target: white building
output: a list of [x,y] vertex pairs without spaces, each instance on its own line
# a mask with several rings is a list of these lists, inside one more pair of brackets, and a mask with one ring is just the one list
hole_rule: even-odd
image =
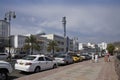
[[11,43],[12,47],[17,48],[23,48],[23,47],[25,43],[26,36],[20,35],[15,35],[11,36]]
[[78,51],[78,45],[79,47],[78,40],[78,39],[79,38],[75,37],[73,39],[73,51]]
[[103,42],[97,45],[99,46],[101,50],[106,50],[107,48],[107,43]]
[[[39,52],[34,50],[35,55],[37,53],[42,53],[46,54],[51,53],[47,51],[48,46],[49,42],[53,40],[57,42],[58,46],[57,45],[58,49],[58,50],[54,52],[58,53],[57,52],[59,53],[66,52],[67,48],[69,52],[70,51],[73,51],[73,40],[68,38],[68,37],[64,39],[65,38],[54,34],[46,34],[48,35],[44,34],[38,34],[34,35],[36,38],[38,42],[39,40],[39,45],[41,46],[41,50]],[[19,49],[23,48],[24,44],[25,44],[25,40],[27,36],[19,35],[15,35],[11,36],[11,42],[12,46],[13,50],[12,48],[13,51],[12,52],[16,51],[15,50],[15,49]],[[28,36],[30,36],[29,34]]]
[[93,48],[97,47],[96,46],[96,44],[91,43],[87,43],[87,46]]
[[42,37],[46,37],[48,39],[56,41],[59,46],[58,45],[59,49],[59,52],[64,52],[73,50],[73,40],[69,39],[68,37],[64,39],[65,38],[58,35],[52,34],[48,34],[46,35],[42,35]]
[[[11,45],[10,52],[12,53],[16,53],[16,51],[21,49],[21,47],[22,49],[25,43],[26,36],[20,35],[13,35],[11,36],[10,37]],[[9,51],[9,49],[7,48],[5,49]]]
[[48,54],[49,52],[47,50],[48,45],[51,40],[47,39],[46,37],[42,37],[42,35],[46,35],[43,33],[39,33],[41,34],[37,34],[35,35],[38,41],[39,41],[39,46],[40,44],[41,49],[39,53]]
[[88,52],[92,53],[95,52],[93,53],[98,52],[100,51],[100,47],[96,44],[90,43],[82,44],[84,43],[79,43],[79,50],[85,52],[86,52],[90,53]]
[[83,43],[79,43],[78,47],[79,45],[78,50],[83,50]]

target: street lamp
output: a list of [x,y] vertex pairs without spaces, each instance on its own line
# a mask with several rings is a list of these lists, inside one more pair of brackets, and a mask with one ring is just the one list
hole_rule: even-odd
[[8,35],[9,39],[8,38],[9,42],[9,57],[11,61],[10,47],[10,23],[12,18],[16,18],[15,12],[14,11],[10,11],[6,13],[5,14],[5,18],[3,19],[9,23],[8,31]]
[[68,52],[68,37],[66,35],[66,21],[67,23],[66,18],[65,16],[63,17],[62,18],[62,22],[64,30],[64,47],[65,51],[63,52]]

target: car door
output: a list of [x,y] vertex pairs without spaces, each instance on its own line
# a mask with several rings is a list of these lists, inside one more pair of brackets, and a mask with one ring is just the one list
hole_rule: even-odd
[[46,63],[46,68],[48,69],[53,68],[54,62],[53,64],[53,60],[47,57],[45,57]]
[[45,70],[46,68],[46,61],[44,57],[39,57],[38,59],[40,68],[42,69],[40,70]]
[[68,63],[72,63],[73,61],[72,57],[68,55],[67,54]]

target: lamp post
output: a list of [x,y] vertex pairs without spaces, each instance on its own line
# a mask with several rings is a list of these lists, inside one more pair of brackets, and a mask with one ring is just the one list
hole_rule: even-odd
[[62,19],[62,22],[64,30],[64,44],[65,52],[69,51],[68,50],[67,40],[66,33],[66,21],[67,23],[65,15]]
[[14,11],[10,11],[6,13],[5,14],[5,18],[3,19],[9,23],[8,31],[8,35],[9,39],[8,37],[9,45],[9,59],[11,60],[10,45],[10,30],[11,26],[10,28],[11,23],[11,19],[14,18],[16,18],[15,12]]

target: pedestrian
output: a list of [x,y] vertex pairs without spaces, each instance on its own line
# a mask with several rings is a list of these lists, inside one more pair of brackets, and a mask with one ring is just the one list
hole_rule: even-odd
[[95,57],[95,62],[98,62],[98,54],[96,52]]
[[92,56],[92,62],[96,61],[95,60],[95,56],[93,52],[91,56]]
[[107,54],[105,54],[104,59],[104,60],[106,63],[108,59]]
[[110,55],[111,54],[107,53],[107,62],[110,62]]

